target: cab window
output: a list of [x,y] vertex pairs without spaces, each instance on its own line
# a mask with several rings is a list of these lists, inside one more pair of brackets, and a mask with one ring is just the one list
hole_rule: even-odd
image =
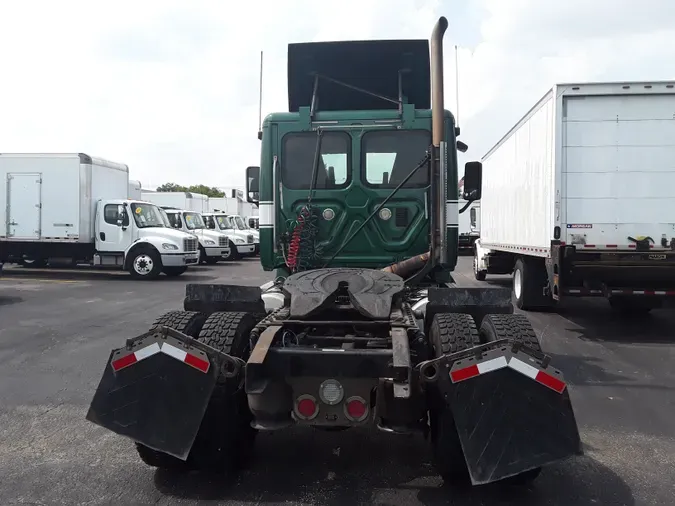
[[179,213],[167,213],[167,216],[172,227],[175,228],[181,229],[182,227],[182,221]]
[[215,221],[213,217],[214,216],[203,216],[204,221],[207,228],[210,229],[214,229],[216,228]]
[[[397,130],[393,131],[371,131],[364,134],[362,138],[362,164],[366,185],[382,188],[395,188],[406,178],[425,156],[427,150],[431,143],[431,137],[429,132],[424,130]],[[428,162],[423,167],[419,168],[403,187],[408,188],[417,188],[429,186],[429,172],[430,166]]]
[[[283,139],[280,161],[282,182],[288,189],[309,189],[311,184],[318,134],[315,132],[287,133]],[[349,183],[351,172],[350,155],[351,149],[351,137],[345,132],[323,132],[321,143],[321,153],[317,170],[315,189],[334,189],[346,187]]]

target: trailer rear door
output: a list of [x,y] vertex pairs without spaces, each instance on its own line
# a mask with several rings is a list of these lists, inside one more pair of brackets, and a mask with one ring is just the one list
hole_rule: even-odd
[[587,248],[635,248],[635,242],[628,238],[638,239],[651,236],[653,248],[660,248],[663,236],[669,242],[675,235],[675,94],[628,94],[624,95],[564,96],[563,115],[563,187],[566,191],[566,230],[562,238],[570,244],[585,244]]
[[7,222],[7,237],[14,239],[39,239],[41,234],[41,189],[42,179],[40,173],[8,173],[7,178],[7,198],[8,205]]

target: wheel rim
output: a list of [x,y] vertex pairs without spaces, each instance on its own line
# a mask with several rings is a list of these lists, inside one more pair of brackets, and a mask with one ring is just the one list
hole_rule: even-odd
[[521,295],[522,289],[522,274],[520,269],[516,269],[514,273],[514,292],[517,299],[519,299]]
[[152,271],[154,267],[154,263],[152,259],[148,254],[142,254],[137,256],[134,260],[133,265],[134,271],[138,274],[143,276],[148,275]]

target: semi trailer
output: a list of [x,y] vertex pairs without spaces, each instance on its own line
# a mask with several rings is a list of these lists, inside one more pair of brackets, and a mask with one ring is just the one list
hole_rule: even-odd
[[[288,112],[270,113],[262,124],[260,166],[247,168],[247,200],[260,208],[261,265],[276,278],[263,286],[188,284],[182,308],[157,317],[148,330],[110,353],[86,419],[134,441],[140,458],[150,466],[186,471],[200,469],[235,472],[251,453],[256,434],[295,426],[322,431],[366,427],[394,434],[422,434],[428,438],[437,472],[448,482],[482,484],[498,481],[529,482],[544,466],[581,453],[581,443],[566,381],[552,359],[545,354],[527,317],[514,313],[509,289],[497,287],[465,288],[455,286],[451,276],[457,260],[457,129],[452,114],[444,108],[442,39],[449,23],[441,17],[428,40],[353,41],[288,44]],[[465,167],[464,199],[477,201],[481,193],[481,162],[468,162]]]
[[474,246],[474,271],[476,279],[481,280],[492,274],[512,274],[514,294],[518,308],[527,309],[550,309],[566,297],[606,297],[612,307],[624,313],[645,313],[662,305],[666,298],[675,296],[675,95],[675,82],[615,82],[564,84],[555,85],[482,159],[485,181],[481,203],[481,236]]
[[88,264],[92,266],[125,269],[136,279],[154,279],[162,273],[177,277],[198,261],[197,241],[193,236],[171,229],[153,203],[128,198],[129,184],[128,166],[79,153],[67,154],[13,154],[1,153],[0,158],[0,177],[4,185],[0,192],[0,220],[5,226],[0,232],[0,261],[17,263],[36,267],[52,263]]

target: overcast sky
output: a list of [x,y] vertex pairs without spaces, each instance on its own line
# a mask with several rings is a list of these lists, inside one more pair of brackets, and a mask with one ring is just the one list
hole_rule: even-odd
[[384,38],[428,38],[438,15],[445,15],[451,24],[446,34],[446,106],[455,111],[454,45],[459,45],[459,122],[469,150],[460,160],[478,159],[556,82],[612,80],[658,80],[675,78],[675,1],[669,0],[565,0],[368,0],[257,2],[146,0],[105,2],[92,0],[24,1],[0,0],[0,152],[83,152],[129,165],[131,176],[150,188],[165,182],[219,186],[242,186],[245,166],[259,164],[258,117],[258,78],[260,50],[265,52],[263,114],[286,110],[286,43],[307,41]]

